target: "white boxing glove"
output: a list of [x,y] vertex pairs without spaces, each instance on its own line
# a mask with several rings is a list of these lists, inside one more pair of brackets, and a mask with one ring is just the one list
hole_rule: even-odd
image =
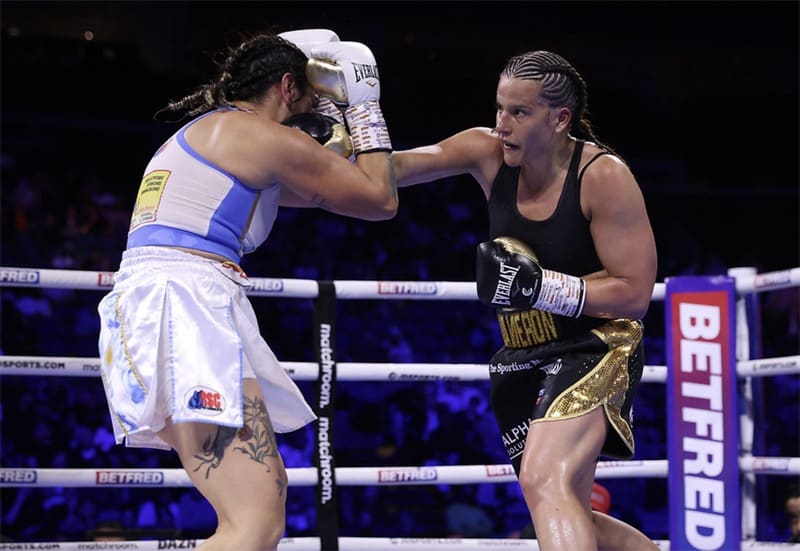
[[[283,32],[278,35],[294,44],[310,57],[312,47],[325,43],[332,42],[339,42],[339,37],[335,31],[329,29],[317,28],[311,29],[303,29]],[[326,97],[321,97],[317,105],[314,109],[314,112],[333,117],[341,124],[345,125],[344,115],[341,109],[334,104],[330,98]]]
[[311,48],[307,71],[310,82],[320,94],[331,98],[337,105],[350,106],[368,101],[380,99],[380,83],[376,61],[373,52],[363,43],[348,41],[317,44]]
[[380,82],[376,60],[371,50],[364,43],[345,41],[319,44],[311,48],[311,54],[307,68],[307,76],[310,83],[320,95],[331,98],[334,104],[346,107],[344,116],[354,143],[355,154],[376,151],[391,151],[392,147],[385,121],[379,104],[380,94]]
[[338,42],[339,38],[336,32],[329,29],[316,28],[312,29],[304,29],[282,32],[277,35],[294,44],[303,51],[306,55],[310,57],[312,47],[321,43],[332,42]]

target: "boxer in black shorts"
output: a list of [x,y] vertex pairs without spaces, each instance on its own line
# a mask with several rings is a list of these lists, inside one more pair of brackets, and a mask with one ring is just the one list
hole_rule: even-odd
[[527,432],[531,423],[578,417],[598,408],[602,408],[610,425],[601,453],[610,457],[628,459],[633,456],[634,446],[632,427],[632,403],[643,371],[642,324],[634,320],[616,319],[573,339],[527,348],[517,348],[507,345],[495,354],[490,363],[491,403],[501,432],[503,443],[518,476]]
[[494,128],[477,127],[464,130],[435,144],[392,153],[398,186],[402,187],[469,173],[481,186],[489,206],[490,239],[478,246],[476,280],[480,300],[496,309],[504,344],[490,361],[491,399],[505,447],[517,475],[534,524],[540,549],[593,551],[598,549],[657,550],[655,543],[633,527],[589,507],[598,456],[629,458],[635,453],[630,411],[643,368],[641,319],[649,307],[657,271],[655,241],[640,188],[628,166],[612,149],[598,141],[586,117],[588,95],[585,81],[567,59],[548,51],[532,51],[510,58],[500,75],[496,93],[496,119]]

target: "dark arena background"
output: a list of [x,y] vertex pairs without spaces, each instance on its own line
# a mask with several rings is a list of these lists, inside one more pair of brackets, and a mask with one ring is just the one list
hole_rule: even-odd
[[[381,74],[381,102],[395,149],[430,144],[467,127],[494,125],[494,94],[499,72],[507,58],[527,50],[548,49],[567,57],[588,82],[590,117],[599,136],[627,159],[643,190],[659,247],[659,282],[679,275],[724,275],[732,267],[754,267],[759,273],[799,267],[798,132],[798,2],[2,2],[1,86],[2,267],[115,271],[124,247],[129,217],[144,165],[176,125],[154,121],[154,112],[212,76],[211,54],[252,32],[331,27],[342,39],[362,41],[374,51]],[[309,209],[282,209],[268,242],[242,264],[251,277],[343,280],[474,281],[475,246],[489,234],[485,202],[477,184],[465,176],[400,190],[400,211],[394,220],[368,223]],[[337,385],[335,454],[337,467],[498,464],[507,462],[488,404],[488,383],[431,382],[344,382]],[[99,377],[2,376],[1,467],[179,468],[175,454],[115,446]],[[4,542],[85,541],[104,523],[119,522],[129,539],[207,538],[216,524],[212,511],[192,488],[4,488],[0,489],[0,529]],[[491,311],[474,301],[338,301],[336,341],[338,362],[486,363],[502,341]],[[516,483],[339,488],[340,531],[343,536],[514,538],[530,520]],[[2,287],[2,355],[97,357],[98,291]],[[800,457],[800,383],[796,374],[762,378],[755,387],[759,418],[754,443],[757,455]],[[311,299],[253,298],[265,338],[281,360],[302,362],[314,359]],[[667,481],[663,478],[603,479],[611,495],[611,514],[637,526],[653,539],[668,539]],[[760,296],[761,357],[800,354],[798,289],[793,287]],[[635,403],[636,459],[665,459],[667,421],[664,385],[642,384]],[[783,491],[796,477],[758,476],[758,541],[787,541],[789,534]],[[287,538],[317,534],[314,488],[292,487],[288,499]],[[665,365],[663,303],[654,302],[645,320],[646,364]],[[311,466],[314,435],[312,427],[278,437],[289,468]],[[310,398],[312,383],[300,383]]]

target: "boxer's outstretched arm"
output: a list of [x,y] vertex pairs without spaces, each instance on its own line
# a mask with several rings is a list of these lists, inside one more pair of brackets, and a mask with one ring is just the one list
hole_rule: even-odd
[[501,144],[490,128],[474,127],[460,132],[433,145],[423,146],[407,150],[392,152],[392,158],[395,168],[398,187],[405,187],[462,174],[470,174],[482,187],[484,193],[488,198],[491,183],[502,162]]

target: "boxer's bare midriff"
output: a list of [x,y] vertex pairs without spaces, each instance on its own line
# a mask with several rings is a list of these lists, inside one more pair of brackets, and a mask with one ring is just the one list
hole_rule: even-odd
[[168,248],[172,248],[184,252],[195,255],[214,260],[221,262],[227,262],[228,259],[219,255],[212,253],[195,249],[187,248],[175,246],[174,246]]

